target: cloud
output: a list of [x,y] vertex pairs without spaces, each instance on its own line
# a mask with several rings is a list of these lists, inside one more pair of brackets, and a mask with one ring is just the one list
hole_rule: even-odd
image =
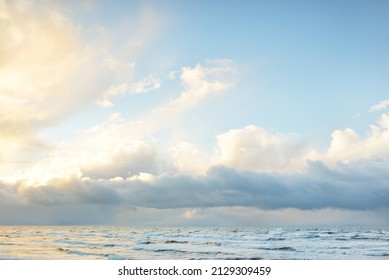
[[147,93],[151,91],[159,89],[161,86],[161,80],[152,75],[149,76],[131,84],[125,83],[111,85],[107,90],[103,92],[100,98],[96,100],[96,104],[102,107],[108,108],[114,106],[111,100],[115,97],[120,96],[125,94],[130,95],[134,94]]
[[5,43],[0,45],[0,143],[11,148],[6,151],[0,152],[0,159],[4,162],[19,160],[25,160],[26,150],[35,150],[46,145],[45,141],[38,138],[38,133],[43,129],[54,125],[91,104],[101,94],[101,88],[107,88],[122,75],[131,75],[133,68],[133,63],[124,63],[116,60],[105,50],[97,44],[89,44],[85,38],[85,31],[49,4],[31,3],[24,1],[19,1],[12,3],[2,1],[1,7],[0,30],[1,41]]
[[54,177],[67,177],[69,173],[81,173],[83,176],[95,179],[108,179],[118,177],[127,178],[133,175],[139,174],[140,172],[154,174],[159,174],[159,169],[158,154],[154,147],[145,142],[139,141],[132,141],[125,145],[101,146],[101,149],[81,151],[83,146],[77,148],[77,150],[70,153],[66,151],[72,147],[67,147],[57,156],[42,161],[25,171],[23,175],[19,175],[19,177],[38,182],[46,182]]
[[130,180],[133,181],[139,181],[145,183],[149,183],[149,184],[157,182],[156,181],[156,176],[155,176],[152,174],[145,172],[139,172],[139,175],[135,175],[130,177]]
[[373,112],[382,110],[386,109],[389,105],[389,99],[385,100],[383,100],[379,102],[380,103],[374,105],[370,108],[369,112]]
[[[207,100],[215,94],[233,87],[230,77],[234,75],[235,67],[232,61],[225,59],[207,60],[204,64],[198,64],[193,67],[184,67],[181,72],[181,81],[184,87],[177,97],[158,105],[152,109],[145,112],[136,118],[115,122],[110,121],[98,124],[89,130],[90,135],[84,138],[94,140],[95,144],[90,143],[89,148],[94,147],[99,148],[104,142],[107,145],[119,145],[143,138],[170,127],[186,113]],[[153,78],[149,85],[141,83],[145,90],[160,86],[159,82]],[[123,91],[127,89],[127,85],[123,85],[117,88],[115,86],[115,91]],[[103,103],[110,107],[110,102],[107,98]]]
[[[26,168],[13,177],[40,177],[47,181],[47,176],[38,174],[40,169],[43,174],[48,173],[44,170],[50,170],[54,177],[61,170],[67,170],[75,167],[80,169],[86,177],[106,179],[117,177],[127,178],[130,171],[132,175],[142,172],[153,174],[159,174],[160,166],[171,166],[181,172],[205,172],[207,165],[202,163],[208,159],[204,154],[193,146],[191,147],[182,144],[175,147],[172,155],[176,162],[165,163],[163,159],[157,159],[157,152],[160,148],[153,149],[159,144],[150,135],[173,124],[176,120],[186,112],[202,102],[211,94],[232,87],[231,81],[225,81],[235,67],[230,60],[216,60],[190,67],[184,67],[182,71],[184,88],[178,97],[160,105],[143,115],[135,119],[125,119],[123,114],[111,114],[109,119],[77,134],[75,138],[65,142],[51,143],[52,150],[46,153],[46,158],[40,161],[31,168]],[[134,90],[150,90],[159,86],[159,82],[154,76],[150,76],[145,80],[134,83]],[[111,88],[113,95],[130,90],[132,86],[120,84]],[[193,154],[201,155],[197,165],[190,165],[188,155]],[[167,155],[170,147],[162,150],[163,155]],[[121,67],[119,61],[114,67]]]
[[1,197],[7,201],[23,202],[42,205],[82,203],[101,204],[121,204],[133,207],[158,208],[160,209],[177,208],[216,207],[232,207],[236,206],[251,207],[268,210],[292,208],[304,210],[311,210],[328,208],[354,210],[368,210],[388,208],[389,190],[389,176],[387,170],[387,161],[374,161],[362,161],[340,166],[337,170],[330,169],[320,162],[311,162],[306,172],[287,175],[241,171],[221,166],[214,167],[209,170],[206,176],[193,176],[163,174],[156,176],[144,173],[125,179],[96,179],[83,177],[79,172],[74,172],[65,177],[51,179],[42,185],[32,184],[27,181],[20,181],[13,184],[13,188],[8,184],[1,184]]
[[[74,96],[81,89],[76,86],[70,86],[70,83],[80,71],[85,70],[91,54],[87,50],[82,48],[79,30],[68,19],[54,10],[46,9],[34,9],[23,2],[13,5],[4,4],[2,9],[3,15],[0,33],[5,44],[2,44],[0,62],[1,60],[0,84],[2,103],[1,116],[26,125],[33,125],[38,126],[61,116],[69,109],[69,105],[74,106]],[[18,114],[24,110],[27,114]]]
[[217,163],[223,165],[244,170],[264,172],[271,172],[288,173],[303,170],[306,166],[308,155],[314,151],[310,151],[303,142],[295,140],[293,135],[273,134],[262,128],[253,125],[249,125],[241,129],[233,129],[225,133],[217,135],[217,143],[220,154],[220,158]]
[[[114,27],[121,30],[120,35],[105,29],[97,23],[99,32],[86,25],[79,25],[64,13],[70,9],[66,3],[17,1],[11,2],[1,1],[0,10],[0,34],[2,43],[0,47],[0,145],[9,147],[0,151],[0,163],[39,161],[52,154],[64,153],[62,143],[55,143],[41,137],[42,131],[57,126],[66,119],[74,117],[76,113],[88,109],[98,100],[101,106],[109,107],[113,98],[126,93],[138,93],[154,90],[162,86],[158,75],[150,75],[138,81],[132,81],[136,67],[135,62],[137,53],[145,48],[160,27],[162,16],[157,16],[149,6],[142,9],[141,15],[131,18],[131,22],[123,22]],[[77,139],[71,142],[76,146],[68,148],[79,152],[80,143],[85,140]],[[130,42],[138,39],[142,41],[142,47],[123,43],[123,39]],[[113,126],[119,130],[124,127],[116,122]],[[105,138],[106,134],[99,136],[95,133],[96,138]],[[122,38],[124,33],[128,38]],[[99,148],[95,144],[93,148]],[[68,151],[68,154],[76,152]]]
[[329,165],[334,165],[340,162],[349,162],[372,158],[376,157],[385,158],[389,157],[389,134],[389,115],[383,114],[377,124],[371,125],[366,137],[364,138],[360,137],[355,131],[349,128],[342,130],[337,130],[332,133],[332,139],[330,147],[326,153],[320,158]]
[[203,152],[192,144],[187,142],[181,142],[170,149],[173,163],[176,172],[180,174],[192,174],[201,175],[205,174],[210,164],[210,157]]
[[228,78],[236,71],[236,67],[231,60],[225,59],[217,59],[213,60],[208,60],[203,64],[198,64],[194,67],[183,67],[181,73],[180,78],[185,90],[181,93],[179,97],[151,112],[153,118],[161,118],[165,121],[171,120],[173,118],[198,104],[205,99],[215,93],[226,90],[232,87],[233,83]]
[[224,167],[216,167],[210,170],[207,176],[195,178],[186,176],[159,176],[155,184],[132,185],[126,189],[128,202],[135,206],[158,208],[208,207],[237,206],[254,207],[262,209],[276,209],[293,208],[307,210],[330,208],[357,210],[364,210],[384,208],[388,208],[389,190],[387,186],[389,178],[385,171],[387,162],[375,162],[376,168],[370,168],[368,172],[362,170],[373,163],[362,162],[351,166],[345,166],[340,170],[330,170],[321,163],[312,163],[306,173],[286,176],[275,174],[256,173],[239,171]]
[[[162,147],[153,142],[129,140],[120,138],[116,143],[109,137],[106,143],[103,138],[91,139],[67,156],[70,149],[66,148],[55,157],[43,161],[15,177],[13,181],[0,183],[0,200],[6,208],[20,205],[24,207],[52,207],[59,209],[85,204],[107,208],[112,218],[119,216],[133,216],[127,212],[136,209],[160,209],[162,212],[169,209],[182,209],[177,218],[184,223],[204,217],[199,209],[232,208],[236,207],[258,209],[262,211],[282,211],[278,213],[291,213],[296,210],[314,212],[329,209],[338,209],[342,211],[384,211],[389,208],[389,176],[387,170],[389,155],[384,153],[387,141],[388,115],[382,115],[377,127],[371,125],[371,132],[366,139],[362,139],[353,131],[348,129],[334,133],[330,149],[323,155],[315,154],[318,159],[314,161],[309,159],[311,150],[290,135],[274,134],[253,125],[219,134],[217,138],[218,154],[207,156],[192,143],[182,142],[172,147]],[[196,215],[190,215],[192,209],[196,209]],[[94,147],[93,140],[99,145]],[[166,153],[170,154],[170,158],[165,157]]]
[[[375,211],[388,212],[389,180],[387,169],[389,158],[386,147],[389,116],[382,115],[380,121],[371,130],[366,138],[362,139],[351,129],[335,132],[329,150],[322,155],[315,154],[316,161],[310,160],[312,151],[292,135],[274,134],[253,125],[228,131],[217,136],[217,154],[208,156],[193,144],[182,142],[172,147],[162,147],[151,141],[147,142],[125,137],[112,137],[111,130],[100,128],[107,132],[107,139],[95,136],[94,132],[88,137],[80,139],[82,144],[66,146],[61,150],[56,150],[52,157],[21,171],[13,180],[0,182],[0,199],[1,209],[15,216],[14,222],[24,221],[23,215],[31,216],[30,223],[86,223],[111,222],[120,223],[122,217],[142,217],[143,213],[153,213],[149,221],[153,224],[165,212],[175,219],[166,219],[160,223],[211,224],[221,217],[224,224],[229,224],[228,215],[217,209],[225,209],[232,218],[238,208],[243,217],[248,210],[263,218],[268,210],[275,215],[280,223],[297,214],[296,221],[303,221],[303,217],[314,222],[314,217],[320,212],[327,222],[332,220],[326,216],[339,210],[345,218],[353,211],[368,216]],[[91,214],[93,210],[102,214],[102,218],[82,216],[71,218],[74,208]],[[41,213],[48,210],[56,214],[33,217],[31,213]],[[121,130],[123,120],[115,118],[109,124],[117,124]],[[1,221],[11,221],[11,217],[3,216]],[[235,224],[240,219],[232,219]],[[137,214],[137,209],[143,212]],[[249,218],[244,220],[249,224]]]
[[236,70],[234,65],[231,60],[225,59],[218,59],[214,60],[210,60],[206,61],[205,65],[197,64],[194,68],[184,67],[180,77],[183,84],[187,89],[175,103],[179,103],[183,105],[188,105],[205,96],[211,93],[216,92],[230,88],[232,84],[226,81],[225,74],[233,73]]
[[126,93],[128,89],[128,85],[125,83],[120,83],[122,84],[115,85],[111,85],[107,90],[103,92],[102,96],[100,98],[96,100],[96,104],[102,107],[108,108],[109,107],[113,107],[113,103],[110,100],[110,99],[119,95],[122,95]]
[[[37,128],[50,122],[61,114],[62,104],[54,110],[48,106],[53,100],[54,96],[60,100],[67,91],[62,82],[71,78],[71,73],[80,66],[79,59],[75,51],[78,47],[79,42],[76,28],[63,17],[51,10],[33,10],[25,3],[8,4],[2,1],[0,8],[1,17],[0,34],[2,43],[0,49],[0,141],[13,146],[15,151],[25,148],[36,141],[33,134]],[[9,159],[13,153],[3,154],[3,159]]]

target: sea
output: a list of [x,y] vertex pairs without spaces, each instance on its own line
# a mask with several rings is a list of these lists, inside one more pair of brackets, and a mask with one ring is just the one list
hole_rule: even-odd
[[174,227],[92,226],[1,226],[0,231],[0,259],[20,260],[58,260],[69,259],[74,260],[83,259],[130,260],[128,259],[149,260],[161,259],[168,260],[178,259],[183,260],[200,259],[217,260],[245,260],[254,259],[277,260],[305,260],[309,259],[320,260],[370,260],[389,259],[389,228],[375,227],[192,227]]

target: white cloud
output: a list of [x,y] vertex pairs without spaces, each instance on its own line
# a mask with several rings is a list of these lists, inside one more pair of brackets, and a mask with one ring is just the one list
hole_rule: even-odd
[[178,71],[170,71],[167,76],[170,80],[175,80],[178,73]]
[[176,172],[183,174],[189,174],[196,175],[205,174],[209,166],[210,162],[210,157],[196,147],[192,144],[187,142],[181,142],[174,146],[171,150],[172,159]]
[[102,96],[97,101],[96,99],[96,104],[102,107],[108,108],[109,107],[113,107],[113,103],[109,100],[112,99],[114,97],[122,95],[126,93],[129,87],[128,84],[124,83],[120,83],[122,84],[115,85],[111,85],[107,90],[103,92]]
[[[31,146],[31,142],[37,141],[34,137],[35,130],[41,126],[51,122],[63,114],[69,101],[65,101],[65,93],[70,94],[67,98],[71,99],[71,94],[64,83],[69,81],[72,77],[72,73],[81,67],[83,61],[77,52],[79,45],[79,41],[77,29],[69,23],[67,19],[50,10],[41,11],[32,9],[27,3],[21,2],[10,4],[2,1],[1,8],[1,15],[0,34],[2,43],[0,49],[0,142],[7,142],[4,146],[13,146],[15,151]],[[55,109],[50,106],[55,98],[59,100],[59,104],[55,105]],[[1,152],[3,158],[9,160],[12,155],[9,151],[6,156]]]
[[152,75],[149,76],[131,84],[127,83],[123,83],[111,85],[107,90],[103,92],[100,98],[96,100],[96,104],[102,107],[108,108],[114,106],[111,100],[116,97],[121,96],[126,94],[128,95],[144,93],[147,93],[151,91],[159,89],[161,86],[161,80]]
[[332,133],[332,139],[330,147],[326,153],[319,158],[328,164],[333,165],[339,162],[349,162],[377,157],[385,158],[389,157],[389,115],[383,114],[381,117],[379,122],[375,125],[371,125],[367,136],[364,138],[360,136],[353,130],[349,128],[342,130],[337,130]]
[[1,41],[5,43],[0,45],[0,143],[11,148],[6,151],[0,151],[0,159],[4,162],[19,160],[25,160],[26,151],[41,149],[47,144],[37,136],[40,130],[54,125],[78,111],[83,109],[96,100],[102,88],[106,88],[122,76],[132,75],[133,63],[124,63],[114,58],[98,44],[91,44],[84,39],[84,30],[62,14],[48,3],[19,1],[15,3],[3,2],[1,8],[1,18],[0,31]]
[[370,112],[378,111],[386,109],[388,106],[389,108],[389,99],[385,100],[383,100],[379,102],[379,103],[372,106],[369,111]]
[[[193,108],[205,101],[214,94],[230,88],[233,86],[231,78],[235,71],[235,67],[231,60],[223,59],[218,59],[216,60],[208,60],[204,65],[198,64],[194,67],[184,67],[181,72],[181,81],[185,88],[178,97],[157,106],[152,110],[146,112],[135,119],[128,120],[120,125],[105,124],[96,126],[96,130],[100,131],[102,137],[108,137],[114,139],[123,139],[143,137],[145,135],[151,134],[170,126],[180,117]],[[128,87],[128,90],[138,90],[142,89],[146,91],[157,89],[160,87],[160,80],[151,75],[137,86],[135,86],[138,82]],[[103,97],[103,101],[109,106],[111,105],[110,100]]]
[[159,172],[159,164],[157,160],[157,151],[149,144],[139,141],[132,141],[126,145],[122,145],[105,147],[99,151],[91,151],[87,156],[83,158],[81,165],[80,165],[84,175],[93,178],[113,178],[118,176],[126,178],[131,174],[137,174],[141,172],[145,173],[158,174]]
[[215,60],[209,60],[204,65],[198,64],[194,67],[183,67],[180,78],[185,89],[178,97],[167,103],[161,105],[142,118],[141,125],[137,127],[141,131],[154,131],[159,130],[170,124],[181,115],[204,101],[213,94],[229,89],[234,85],[230,80],[226,80],[235,72],[235,66],[231,60],[223,59],[219,59]]
[[174,105],[186,107],[196,103],[203,98],[212,93],[227,89],[233,86],[231,82],[226,80],[228,76],[236,71],[235,67],[231,60],[225,59],[218,59],[214,60],[210,60],[206,61],[205,65],[197,64],[194,68],[184,67],[180,76],[182,84],[188,89],[179,96],[181,97],[170,104]]
[[147,77],[142,79],[142,80],[136,82],[131,85],[131,92],[136,93],[145,93],[150,92],[150,91],[159,89],[161,86],[161,80],[153,75],[151,75]]
[[314,152],[308,150],[306,146],[302,143],[293,139],[293,135],[272,134],[262,128],[252,125],[239,129],[234,129],[217,136],[217,143],[220,154],[220,158],[216,163],[239,169],[263,172],[270,172],[289,173],[303,170],[306,166],[307,158]]
[[139,175],[135,175],[130,177],[129,179],[133,181],[138,181],[151,184],[156,182],[156,177],[152,174],[145,172],[139,172]]

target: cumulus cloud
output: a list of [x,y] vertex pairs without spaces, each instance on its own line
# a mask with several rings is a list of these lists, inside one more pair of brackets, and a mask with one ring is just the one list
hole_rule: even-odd
[[320,162],[310,163],[309,167],[306,172],[288,175],[242,171],[220,166],[211,168],[206,176],[190,176],[162,174],[158,176],[142,173],[135,177],[117,180],[84,178],[80,173],[71,174],[66,178],[52,178],[42,185],[31,185],[27,182],[21,181],[11,185],[3,183],[0,189],[0,198],[9,206],[13,204],[22,205],[38,205],[42,206],[83,204],[113,207],[118,211],[125,211],[128,207],[135,208],[151,208],[162,209],[185,208],[246,207],[252,207],[266,210],[289,209],[312,210],[325,209],[368,210],[387,209],[389,198],[389,176],[387,170],[387,161],[363,161],[341,166],[337,170],[330,169]]
[[[126,178],[139,174],[141,172],[153,174],[158,174],[159,170],[158,153],[153,146],[145,142],[139,141],[133,141],[124,145],[105,146],[97,147],[90,147],[90,150],[86,150],[84,145],[78,147],[73,145],[66,147],[61,151],[57,150],[50,158],[42,160],[32,166],[22,170],[14,176],[14,181],[22,178],[29,182],[34,182],[35,185],[44,184],[54,178],[66,178],[70,176],[69,174],[82,174],[83,177],[89,177],[93,179],[109,179],[117,177]],[[75,150],[71,150],[72,146]]]
[[[7,209],[20,205],[22,209],[49,207],[65,210],[69,207],[84,205],[107,208],[109,215],[113,220],[117,216],[133,216],[127,212],[137,209],[160,209],[161,213],[170,209],[185,209],[176,218],[183,222],[201,219],[203,212],[197,209],[208,209],[241,207],[245,209],[259,209],[263,211],[282,211],[276,213],[292,213],[296,209],[300,211],[328,211],[324,209],[338,209],[342,211],[385,211],[389,206],[389,185],[388,166],[389,156],[385,152],[387,139],[388,115],[382,115],[378,127],[372,126],[372,131],[366,139],[361,139],[352,129],[334,133],[330,149],[326,154],[315,156],[324,160],[309,161],[309,149],[289,135],[272,134],[262,128],[250,126],[220,134],[217,138],[218,153],[213,157],[208,157],[191,143],[183,142],[169,149],[172,169],[161,163],[160,151],[155,150],[156,144],[140,141],[124,142],[116,146],[100,145],[101,149],[87,152],[85,155],[77,154],[76,160],[67,160],[63,153],[58,155],[58,161],[54,158],[43,161],[12,181],[0,183],[0,200]],[[332,165],[327,162],[331,158],[336,164]],[[77,153],[90,144],[86,143]],[[67,215],[61,213],[62,219]]]
[[366,159],[377,157],[386,158],[389,156],[389,133],[389,115],[383,114],[377,124],[371,125],[367,135],[365,138],[361,137],[353,130],[349,128],[342,130],[337,130],[332,133],[332,139],[330,147],[326,153],[320,158],[328,164],[333,165],[339,162],[349,162]]
[[194,68],[184,67],[180,77],[183,84],[187,89],[185,92],[183,92],[179,99],[174,101],[175,104],[188,106],[200,99],[211,93],[216,92],[230,88],[232,84],[226,80],[226,75],[236,71],[235,67],[231,60],[227,59],[217,59],[215,60],[210,60],[206,61],[205,65],[197,64]]
[[187,142],[180,142],[175,146],[171,149],[171,153],[173,164],[177,173],[184,174],[195,174],[197,175],[204,174],[208,168],[210,164],[210,157],[203,152],[192,144]]
[[145,172],[153,174],[158,174],[158,165],[156,152],[152,146],[142,142],[135,142],[130,145],[109,149],[99,155],[96,161],[87,160],[83,166],[82,164],[82,169],[85,176],[96,178],[111,178],[116,176],[120,176],[125,178],[129,176],[129,174],[137,174],[140,172]]
[[195,178],[186,176],[160,176],[155,184],[138,186],[125,189],[130,193],[135,192],[138,196],[129,195],[127,201],[135,200],[138,206],[160,208],[203,207],[238,206],[248,206],[263,209],[271,209],[294,208],[307,210],[329,208],[364,210],[370,209],[387,208],[389,195],[388,182],[389,178],[384,171],[386,167],[387,162],[378,162],[374,164],[378,167],[367,172],[355,173],[365,167],[366,162],[350,167],[348,166],[339,171],[329,169],[320,163],[313,163],[305,174],[282,176],[275,174],[244,172],[224,167],[216,167],[210,170],[207,176]]
[[217,136],[217,143],[220,154],[219,164],[239,169],[263,172],[272,172],[287,173],[299,171],[305,168],[308,156],[314,152],[309,150],[303,142],[295,140],[293,135],[273,134],[262,128],[253,125],[249,125],[241,129],[234,129]]

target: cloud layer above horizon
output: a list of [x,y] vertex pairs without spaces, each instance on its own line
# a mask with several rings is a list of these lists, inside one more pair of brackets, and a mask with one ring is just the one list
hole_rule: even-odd
[[[45,1],[12,3],[0,0],[0,34],[3,43],[0,47],[0,146],[0,224],[173,224],[238,225],[364,224],[388,225],[389,203],[389,116],[387,99],[375,100],[366,105],[364,115],[375,120],[363,130],[347,127],[332,129],[324,146],[295,131],[293,126],[287,131],[274,131],[266,124],[243,116],[247,105],[260,100],[246,101],[242,92],[242,76],[247,70],[241,61],[227,57],[204,57],[195,63],[169,64],[164,57],[152,71],[145,67],[147,60],[142,52],[158,53],[151,47],[160,29],[167,25],[165,16],[153,17],[153,9],[148,6],[141,8],[141,14],[129,24],[125,21],[112,27],[77,21],[65,3],[51,5]],[[116,38],[114,28],[127,31],[125,38]],[[239,112],[243,114],[238,123],[229,120]],[[226,102],[236,97],[239,102]],[[94,8],[85,5],[86,12]]]

